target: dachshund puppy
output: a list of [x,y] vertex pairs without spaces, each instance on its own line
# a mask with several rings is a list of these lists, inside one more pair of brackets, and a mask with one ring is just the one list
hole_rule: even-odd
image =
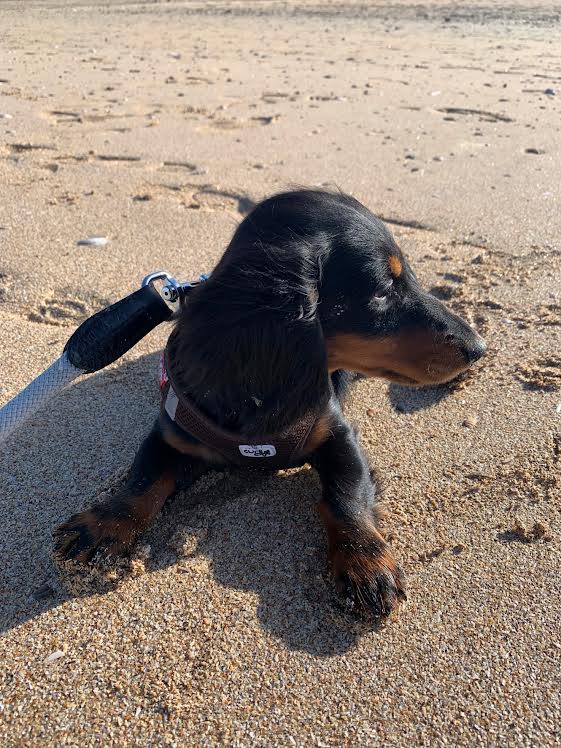
[[182,307],[165,352],[166,377],[160,415],[136,456],[127,482],[114,497],[72,517],[55,531],[55,549],[60,558],[88,562],[100,551],[122,555],[146,529],[177,487],[188,485],[210,468],[234,463],[268,469],[311,463],[318,473],[324,490],[318,507],[326,529],[332,571],[339,588],[357,609],[380,617],[389,614],[404,593],[404,578],[378,526],[376,494],[369,466],[352,427],[342,414],[341,401],[349,384],[360,376],[379,377],[406,385],[431,385],[450,381],[484,355],[485,343],[468,324],[421,288],[412,269],[385,225],[353,197],[317,190],[302,190],[276,195],[262,202],[242,221],[209,280],[193,289]]

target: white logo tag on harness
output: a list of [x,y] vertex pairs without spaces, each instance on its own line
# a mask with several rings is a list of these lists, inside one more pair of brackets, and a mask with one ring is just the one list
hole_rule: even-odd
[[269,444],[270,445],[239,445],[239,452],[245,457],[256,457],[261,458],[272,457],[276,455],[276,450],[274,446]]

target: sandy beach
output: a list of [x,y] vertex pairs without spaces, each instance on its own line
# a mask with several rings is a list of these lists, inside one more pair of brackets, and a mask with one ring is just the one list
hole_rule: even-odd
[[[261,197],[296,185],[336,187],[353,194],[388,223],[424,285],[472,323],[487,340],[488,354],[461,385],[416,390],[373,380],[361,382],[345,406],[377,471],[387,514],[386,531],[408,579],[408,600],[387,623],[373,629],[357,622],[342,608],[329,574],[324,533],[316,508],[321,486],[308,467],[259,478],[236,471],[215,472],[175,497],[129,559],[91,572],[57,568],[52,557],[52,530],[118,484],[158,409],[157,364],[171,327],[162,325],[113,366],[69,386],[0,447],[0,744],[4,746],[542,746],[559,746],[561,637],[561,200],[561,9],[552,3],[383,2],[127,2],[92,0],[1,1],[0,6],[0,406],[57,357],[71,333],[88,315],[137,288],[144,274],[163,267],[185,281],[213,268],[238,222]],[[108,237],[106,246],[77,246],[88,236]]]

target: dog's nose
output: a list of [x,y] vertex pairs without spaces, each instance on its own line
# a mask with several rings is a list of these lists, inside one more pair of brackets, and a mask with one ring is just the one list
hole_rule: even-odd
[[479,336],[477,336],[474,341],[470,341],[469,345],[463,345],[463,351],[467,359],[470,364],[474,363],[478,360],[483,356],[487,349],[485,341]]

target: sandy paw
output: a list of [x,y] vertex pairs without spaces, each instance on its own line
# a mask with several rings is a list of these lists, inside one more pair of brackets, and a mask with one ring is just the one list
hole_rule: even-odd
[[84,564],[93,560],[98,554],[106,556],[118,556],[124,554],[134,542],[136,535],[130,519],[122,519],[111,516],[102,506],[94,508],[72,516],[69,520],[58,527],[53,533],[55,544],[54,550],[57,558],[61,560],[74,560]]
[[363,616],[371,616],[377,618],[384,618],[390,615],[400,601],[406,599],[404,574],[397,565],[389,550],[389,546],[385,545],[379,548],[376,540],[376,547],[370,549],[367,544],[352,548],[338,548],[333,555],[333,572],[337,586],[345,598],[345,602],[349,608]]

